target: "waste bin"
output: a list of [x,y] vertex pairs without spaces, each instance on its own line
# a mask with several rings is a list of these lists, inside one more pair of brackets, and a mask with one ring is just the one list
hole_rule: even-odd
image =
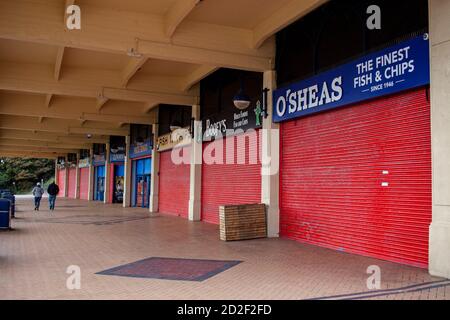
[[15,195],[8,191],[1,193],[0,199],[6,199],[10,201],[10,205],[11,217],[14,218],[15,218]]
[[10,221],[11,223],[10,208],[11,204],[10,200],[4,199],[0,199],[0,229],[10,229],[11,226]]

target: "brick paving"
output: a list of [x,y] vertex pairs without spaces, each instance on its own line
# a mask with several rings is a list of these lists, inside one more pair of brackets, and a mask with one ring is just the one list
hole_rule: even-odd
[[[18,199],[18,219],[13,221],[14,231],[0,231],[0,299],[315,299],[450,299],[450,281],[430,276],[426,270],[320,248],[284,239],[263,239],[239,242],[223,242],[219,240],[218,226],[200,222],[193,223],[181,218],[162,215],[149,215],[147,210],[76,200],[58,199],[56,211],[50,214],[44,201],[42,210],[36,214],[32,209],[31,199]],[[111,276],[96,274],[102,271],[152,257],[242,261],[231,268],[200,282]],[[367,277],[366,270],[369,265],[379,265],[382,273],[380,290],[368,290],[366,284]],[[66,289],[67,269],[71,264],[81,267],[81,290],[70,290]]]

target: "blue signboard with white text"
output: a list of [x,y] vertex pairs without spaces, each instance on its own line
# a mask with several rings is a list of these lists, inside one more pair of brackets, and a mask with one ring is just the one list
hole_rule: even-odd
[[430,83],[429,50],[428,35],[423,35],[374,53],[324,73],[297,83],[275,90],[273,94],[273,122],[280,122],[308,115],[375,98],[426,85]]

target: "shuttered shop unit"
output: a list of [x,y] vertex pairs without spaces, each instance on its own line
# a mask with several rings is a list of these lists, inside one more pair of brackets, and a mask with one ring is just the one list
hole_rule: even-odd
[[[160,154],[159,185],[159,212],[166,214],[176,215],[186,218],[188,217],[189,196],[190,188],[190,166],[188,163],[176,164],[172,161],[171,155],[172,151],[165,151]],[[183,148],[183,150],[179,150],[181,156],[184,152],[184,158],[189,159],[189,148]]]
[[66,173],[66,170],[64,169],[58,169],[58,182],[59,190],[60,190],[58,195],[62,197],[66,196],[65,195],[64,193],[65,187],[66,178],[65,180]]
[[68,169],[68,197],[71,198],[75,198],[76,194],[76,170],[75,168],[72,168]]
[[88,200],[89,179],[89,168],[80,168],[80,173],[79,171],[80,177],[80,182],[79,180],[80,186],[80,199],[87,200]]
[[[261,202],[261,165],[259,160],[260,146],[260,135],[258,130],[253,138],[249,139],[249,134],[242,135],[206,143],[204,143],[203,150],[204,162],[202,166],[202,177],[201,206],[202,220],[210,223],[219,224],[219,206],[224,205],[229,205],[252,204]],[[224,164],[207,164],[207,159],[208,155],[213,155],[216,159],[221,159]],[[234,155],[227,153],[227,149],[234,150]],[[216,157],[220,153],[224,157]],[[227,157],[234,161],[226,161]],[[220,148],[220,143],[223,143],[223,148]],[[217,154],[210,150],[215,149]],[[211,145],[216,143],[215,148]],[[230,141],[234,141],[232,146]]]
[[431,221],[431,153],[430,130],[430,108],[425,89],[421,89],[288,122],[281,124],[281,158],[280,231],[282,236],[308,243],[343,251],[426,268],[428,262],[428,228]]

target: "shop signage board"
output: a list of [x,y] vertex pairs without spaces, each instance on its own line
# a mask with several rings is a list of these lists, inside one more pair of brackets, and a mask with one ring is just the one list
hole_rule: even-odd
[[273,94],[273,122],[280,122],[301,117],[371,99],[430,84],[429,49],[428,35],[422,35],[366,56],[311,78],[275,90]]
[[89,158],[83,158],[85,159],[80,159],[78,162],[78,167],[81,168],[85,168],[90,166],[90,163]]
[[189,145],[191,142],[191,136],[188,128],[182,128],[172,132],[162,135],[158,137],[157,142],[156,149],[161,152],[172,149],[176,147],[183,147]]
[[124,162],[125,160],[125,146],[118,146],[118,147],[110,149],[110,161],[111,163],[120,162]]
[[105,164],[105,155],[103,154],[94,154],[93,159],[93,165],[96,166],[100,166]]
[[130,158],[135,158],[144,156],[148,156],[152,154],[152,143],[151,139],[148,139],[144,141],[139,143],[132,144],[130,147]]
[[230,105],[225,108],[226,109],[219,114],[213,115],[202,120],[203,140],[207,141],[226,136],[230,136],[245,132],[250,129],[254,129],[261,128],[262,124],[262,105],[260,99],[255,103],[251,103],[247,109],[239,109],[234,106],[232,101],[230,101]]

